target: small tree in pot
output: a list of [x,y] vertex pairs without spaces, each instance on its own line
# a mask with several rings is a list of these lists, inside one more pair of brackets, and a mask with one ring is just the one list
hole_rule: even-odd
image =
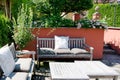
[[15,42],[18,46],[18,47],[21,51],[31,39],[32,40],[33,37],[30,27],[32,23],[32,13],[31,8],[30,8],[25,4],[23,4],[19,13],[18,12],[18,17],[16,22],[14,19],[14,29],[13,34],[14,32],[13,38]]

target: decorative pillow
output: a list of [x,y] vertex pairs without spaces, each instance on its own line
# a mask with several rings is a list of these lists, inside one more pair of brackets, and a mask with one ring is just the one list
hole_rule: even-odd
[[40,55],[55,55],[55,53],[53,49],[51,48],[40,48]]
[[10,47],[2,47],[0,50],[0,65],[3,71],[5,76],[9,76],[11,72],[13,72],[15,66],[15,62],[13,58],[12,54],[9,48]]
[[61,49],[68,48],[68,43],[69,37],[67,36],[57,36],[53,37],[55,38],[55,49]]

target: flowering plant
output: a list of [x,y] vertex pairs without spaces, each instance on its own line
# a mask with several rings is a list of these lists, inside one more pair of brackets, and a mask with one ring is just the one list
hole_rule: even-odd
[[77,27],[80,28],[97,28],[106,29],[107,27],[106,22],[102,20],[97,21],[99,20],[96,21],[87,19],[88,18],[83,18],[85,19],[79,19],[81,20],[77,21]]

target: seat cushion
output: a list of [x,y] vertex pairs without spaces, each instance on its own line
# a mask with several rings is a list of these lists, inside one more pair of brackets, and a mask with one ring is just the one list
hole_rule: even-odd
[[4,77],[0,78],[0,80],[28,80],[28,73],[24,72],[12,72],[8,77]]
[[71,54],[72,54],[69,48],[67,49],[54,49],[55,53],[58,55]]
[[29,72],[32,64],[32,58],[19,58],[16,60],[15,67],[14,71],[17,72]]
[[40,55],[54,55],[55,53],[53,49],[51,48],[40,48]]
[[71,52],[74,54],[80,54],[87,53],[85,54],[90,53],[84,49],[78,48],[74,48],[70,50],[72,51]]

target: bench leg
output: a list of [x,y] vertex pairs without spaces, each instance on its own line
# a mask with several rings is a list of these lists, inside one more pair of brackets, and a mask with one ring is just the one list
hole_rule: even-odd
[[97,77],[95,80],[99,80]]
[[37,60],[37,68],[41,67],[40,66],[40,62],[41,61]]
[[118,76],[116,76],[112,79],[114,80],[118,80]]

